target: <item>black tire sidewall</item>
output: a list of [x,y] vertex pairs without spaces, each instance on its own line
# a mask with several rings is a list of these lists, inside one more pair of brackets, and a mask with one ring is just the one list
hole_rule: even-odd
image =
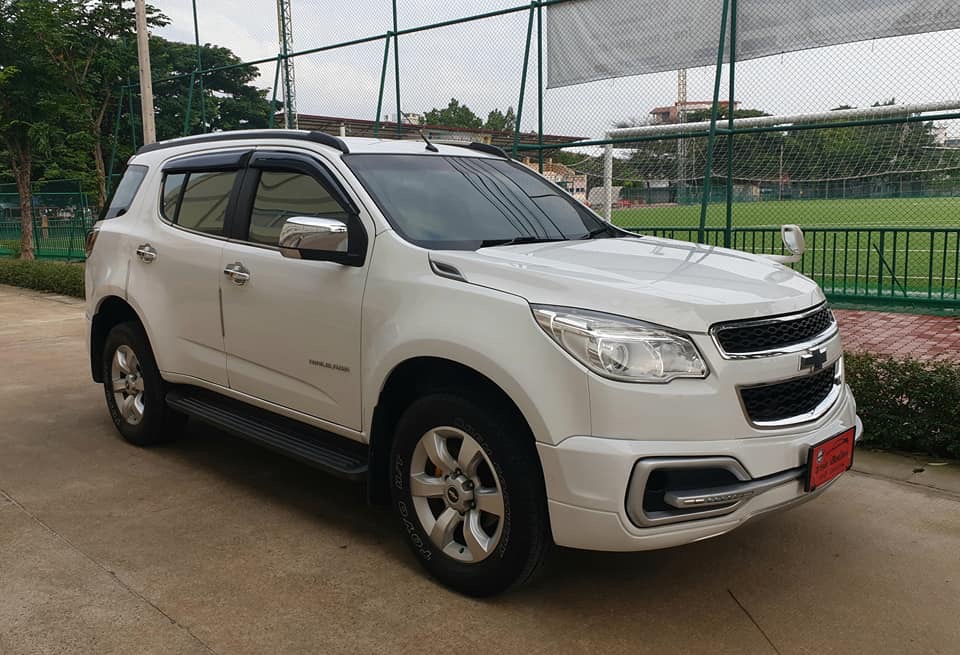
[[[123,323],[114,327],[107,336],[104,347],[102,366],[105,398],[109,412],[116,428],[127,441],[136,445],[148,445],[162,441],[170,437],[165,432],[164,418],[166,413],[164,393],[164,385],[147,338],[141,326],[136,323]],[[140,422],[135,425],[128,423],[121,415],[112,390],[112,363],[116,350],[124,344],[132,349],[138,360],[144,385],[144,414]]]
[[[418,399],[405,411],[398,424],[391,455],[390,483],[393,505],[406,540],[424,567],[437,579],[453,589],[472,596],[485,596],[498,593],[527,579],[542,559],[549,538],[543,477],[532,438],[525,426],[510,412],[483,402],[477,403],[455,393],[436,393]],[[477,441],[490,460],[500,484],[504,502],[504,523],[502,535],[495,551],[480,562],[472,563],[459,562],[443,553],[433,544],[416,515],[410,490],[410,466],[411,456],[420,438],[429,430],[441,426],[451,426],[464,431]]]

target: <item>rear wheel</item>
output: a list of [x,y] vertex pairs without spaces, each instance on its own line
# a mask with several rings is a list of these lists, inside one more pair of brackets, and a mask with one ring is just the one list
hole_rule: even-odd
[[443,584],[468,595],[485,596],[498,593],[529,578],[543,558],[550,540],[541,469],[528,430],[515,415],[494,403],[479,403],[455,393],[437,393],[417,399],[400,418],[393,446],[392,491],[395,510],[414,553],[426,569]]
[[110,331],[105,342],[102,366],[106,402],[115,427],[127,441],[139,446],[146,446],[168,440],[179,435],[186,423],[186,417],[168,408],[165,403],[166,386],[161,377],[144,331],[138,323],[128,322],[116,326]]

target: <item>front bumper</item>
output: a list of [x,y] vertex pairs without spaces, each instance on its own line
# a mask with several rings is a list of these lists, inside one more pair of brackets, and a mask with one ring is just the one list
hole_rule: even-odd
[[[844,387],[843,396],[828,415],[812,425],[800,426],[793,432],[776,436],[695,441],[631,440],[583,436],[570,437],[553,446],[541,443],[537,445],[545,476],[550,516],[554,540],[558,545],[592,550],[633,551],[671,547],[724,534],[760,515],[800,504],[820,495],[830,484],[807,493],[801,476],[792,474],[805,465],[809,446],[856,426],[856,439],[861,439],[863,428],[849,387]],[[732,511],[679,521],[638,525],[636,490],[631,490],[630,482],[639,461],[654,458],[705,458],[730,458],[743,470],[743,480],[775,480],[776,484],[761,484],[758,492],[737,502]]]

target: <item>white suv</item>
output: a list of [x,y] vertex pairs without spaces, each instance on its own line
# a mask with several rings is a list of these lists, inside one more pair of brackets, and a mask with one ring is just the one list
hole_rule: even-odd
[[228,132],[146,145],[132,159],[108,209],[89,237],[86,285],[91,365],[118,431],[133,444],[146,445],[177,436],[189,416],[333,473],[366,481],[372,501],[390,501],[411,549],[429,572],[454,589],[473,595],[494,594],[531,576],[550,543],[585,549],[631,551],[668,547],[720,535],[765,512],[810,500],[849,467],[862,427],[845,377],[837,325],[817,284],[770,258],[683,242],[631,235],[608,224],[565,192],[493,147],[343,138],[307,131]]

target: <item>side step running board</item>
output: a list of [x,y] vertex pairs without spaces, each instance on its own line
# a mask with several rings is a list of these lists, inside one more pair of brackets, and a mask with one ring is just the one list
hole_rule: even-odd
[[233,435],[275,450],[336,476],[352,480],[364,480],[368,467],[368,447],[333,434],[210,392],[188,388],[169,391],[165,400],[169,407],[213,426]]

